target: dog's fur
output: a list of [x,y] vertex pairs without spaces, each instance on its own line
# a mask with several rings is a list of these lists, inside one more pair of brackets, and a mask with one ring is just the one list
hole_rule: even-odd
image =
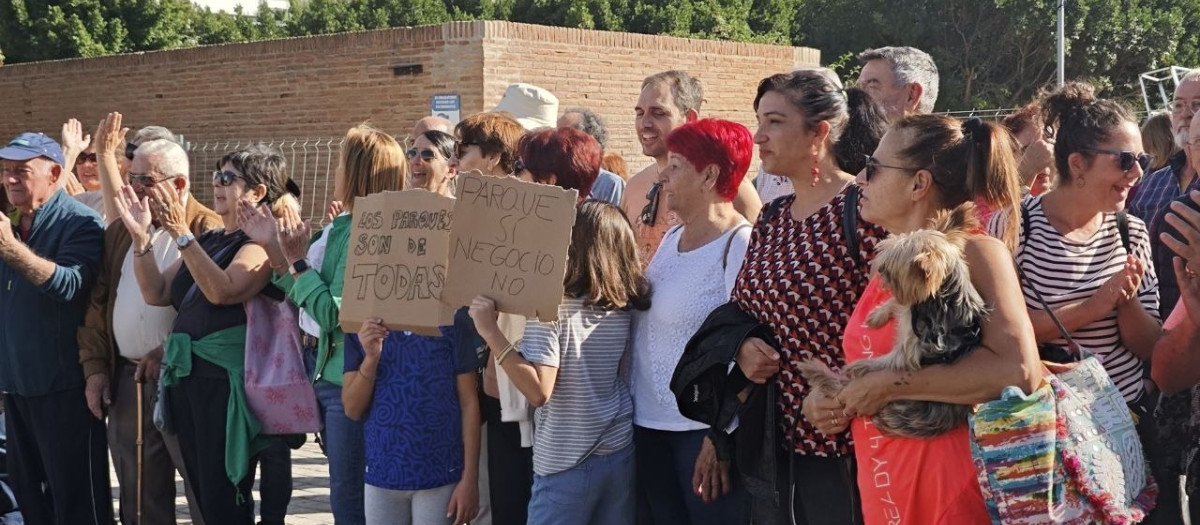
[[[800,364],[800,370],[813,389],[834,395],[851,379],[879,370],[915,371],[921,368],[923,360],[958,358],[960,348],[978,345],[979,324],[988,316],[988,308],[971,283],[969,271],[964,255],[966,240],[978,227],[974,205],[967,203],[934,219],[930,228],[892,236],[878,244],[872,266],[894,296],[867,315],[867,326],[874,328],[882,326],[891,318],[896,318],[896,336],[892,351],[885,356],[857,361],[838,374],[817,359]],[[902,437],[925,438],[941,434],[964,422],[972,409],[968,406],[934,402],[901,400],[888,403],[873,418],[873,423],[885,434]]]

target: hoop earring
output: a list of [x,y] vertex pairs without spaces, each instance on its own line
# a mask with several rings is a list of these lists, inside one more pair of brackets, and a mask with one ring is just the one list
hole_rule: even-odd
[[820,170],[814,161],[813,167],[811,168],[811,172],[812,178],[811,187],[815,187],[817,186],[820,174]]
[[1081,176],[1076,179],[1076,185],[1080,188],[1082,188],[1086,186],[1086,180]]

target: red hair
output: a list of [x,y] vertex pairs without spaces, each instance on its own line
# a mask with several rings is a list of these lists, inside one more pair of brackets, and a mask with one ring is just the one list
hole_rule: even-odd
[[571,128],[558,128],[541,130],[526,134],[521,140],[518,148],[521,162],[532,175],[535,182],[548,183],[552,175],[556,177],[556,185],[562,188],[578,190],[580,202],[588,197],[592,186],[599,173],[602,159],[602,149],[595,139],[582,131]]
[[666,138],[668,151],[682,156],[698,171],[715,164],[719,171],[715,187],[718,194],[728,201],[732,201],[750,166],[753,147],[753,138],[746,126],[727,120],[707,118],[685,124],[673,130]]

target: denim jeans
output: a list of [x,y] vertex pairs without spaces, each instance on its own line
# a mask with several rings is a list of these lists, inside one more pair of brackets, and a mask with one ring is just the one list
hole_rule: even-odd
[[627,525],[634,521],[634,504],[633,491],[635,471],[633,445],[608,455],[591,455],[577,466],[565,471],[545,476],[535,474],[529,510],[529,523],[540,525],[575,525],[580,524],[603,525]]
[[636,464],[638,525],[733,525],[749,523],[749,499],[737,473],[731,471],[728,476],[733,485],[731,492],[708,504],[695,494],[692,484],[696,460],[708,430],[680,431],[666,431],[634,426],[634,436]]
[[293,489],[291,450],[284,438],[270,435],[268,447],[261,451],[256,458],[259,471],[259,488],[260,498],[259,507],[260,525],[284,525]]
[[[342,387],[323,380],[315,383],[316,394],[321,408],[324,429],[320,434],[322,448],[329,461],[330,502],[336,525],[365,525],[364,500],[365,448],[362,423],[351,420],[346,416],[341,398]],[[304,353],[306,367],[311,377],[315,367],[316,349],[305,347]]]

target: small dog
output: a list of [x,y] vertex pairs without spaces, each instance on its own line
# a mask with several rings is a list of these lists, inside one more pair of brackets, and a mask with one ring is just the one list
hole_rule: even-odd
[[[872,266],[894,296],[871,312],[866,319],[868,327],[878,328],[892,318],[896,318],[896,336],[892,351],[885,356],[856,361],[838,375],[820,361],[810,360],[800,364],[800,371],[814,389],[832,393],[839,391],[849,380],[879,370],[914,371],[928,365],[952,362],[979,344],[980,324],[989,313],[989,309],[971,283],[964,252],[966,239],[979,225],[973,204],[968,203],[935,217],[930,228],[892,236],[878,243]],[[901,400],[888,403],[873,418],[873,423],[885,434],[903,437],[926,438],[938,435],[965,421],[971,410],[969,406],[935,402]]]

